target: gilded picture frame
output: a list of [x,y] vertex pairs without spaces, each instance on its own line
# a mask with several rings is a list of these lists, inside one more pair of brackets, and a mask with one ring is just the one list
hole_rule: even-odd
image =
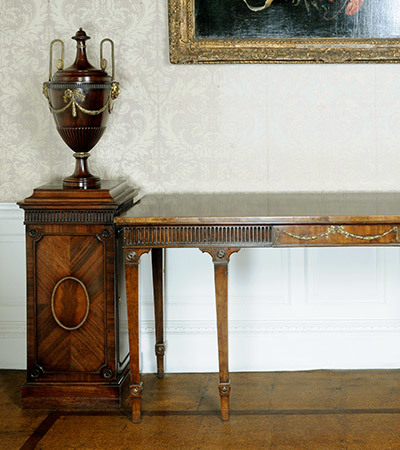
[[[196,29],[197,25],[196,20],[201,3],[195,2],[215,1],[219,0],[169,0],[169,39],[170,61],[175,64],[234,63],[400,63],[400,33],[397,37],[397,29],[392,29],[383,28],[383,37],[381,30],[378,37],[323,37],[319,36],[291,37],[290,32],[282,33],[282,36],[260,36],[260,30],[253,36],[249,35],[248,30],[241,36],[239,26],[234,36],[199,36]],[[243,2],[250,7],[250,0],[221,0],[220,1]],[[260,3],[271,4],[274,0],[251,0]],[[344,6],[348,4],[357,0],[341,0]],[[359,5],[364,1],[374,2],[377,6],[376,0],[358,0]],[[294,3],[300,0],[285,0]],[[387,29],[389,37],[384,37]],[[282,0],[275,0],[277,4]]]

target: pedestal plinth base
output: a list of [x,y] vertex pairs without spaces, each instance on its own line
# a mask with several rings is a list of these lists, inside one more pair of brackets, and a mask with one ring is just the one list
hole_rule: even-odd
[[21,395],[23,408],[40,409],[47,408],[65,410],[100,409],[119,409],[128,395],[129,391],[129,372],[128,367],[123,374],[115,381],[107,384],[85,383],[70,383],[66,382],[54,383],[27,382],[23,385]]

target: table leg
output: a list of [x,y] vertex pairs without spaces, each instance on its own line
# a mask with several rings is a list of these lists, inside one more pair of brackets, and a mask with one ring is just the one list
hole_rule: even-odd
[[208,253],[213,257],[214,267],[215,289],[216,302],[217,320],[218,346],[219,364],[219,384],[218,388],[221,402],[221,417],[224,421],[229,420],[229,406],[231,386],[229,377],[228,354],[228,270],[229,258],[232,253],[240,250],[238,249],[203,249],[201,250]]
[[130,375],[131,379],[130,390],[130,396],[132,399],[132,421],[138,424],[141,420],[141,400],[143,385],[140,378],[140,370],[139,323],[139,263],[141,255],[149,251],[149,249],[139,249],[131,250],[127,249],[124,254],[126,291],[128,319],[129,342],[130,364]]
[[220,382],[218,386],[221,403],[221,414],[222,420],[229,420],[229,406],[230,384],[228,362],[228,298],[227,294],[228,286],[228,264],[214,264],[215,288],[216,301],[217,319],[218,341],[219,369],[219,374]]
[[157,378],[164,378],[164,362],[165,346],[164,339],[163,306],[163,250],[160,248],[152,248],[152,265],[153,281],[154,303],[155,325],[156,341],[155,348],[155,352],[157,360]]

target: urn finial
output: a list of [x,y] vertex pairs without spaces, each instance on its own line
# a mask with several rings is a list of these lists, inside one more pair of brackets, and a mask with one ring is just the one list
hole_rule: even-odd
[[77,70],[82,70],[95,69],[89,62],[87,58],[86,51],[86,40],[90,39],[82,28],[80,28],[72,38],[77,42],[77,51],[75,60],[72,67]]
[[78,28],[80,29],[76,32],[76,34],[71,38],[78,41],[81,40],[86,41],[84,40],[90,39],[90,35],[89,37],[82,28]]

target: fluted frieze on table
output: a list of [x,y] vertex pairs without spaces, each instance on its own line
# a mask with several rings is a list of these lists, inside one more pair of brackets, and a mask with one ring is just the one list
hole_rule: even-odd
[[218,225],[212,226],[144,226],[124,227],[124,245],[128,246],[171,247],[178,247],[182,246],[186,247],[219,246],[226,244],[230,246],[243,247],[260,247],[272,245],[271,230],[271,226],[261,225],[247,226],[235,225],[237,226],[230,225],[222,226]]

